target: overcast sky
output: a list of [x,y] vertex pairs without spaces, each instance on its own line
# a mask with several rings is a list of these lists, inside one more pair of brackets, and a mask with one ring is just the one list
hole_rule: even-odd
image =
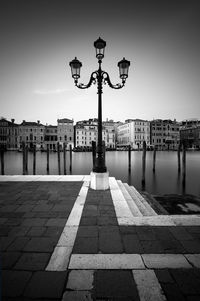
[[96,85],[86,90],[81,90],[76,88],[71,77],[69,62],[76,56],[83,63],[80,82],[87,83],[92,72],[98,68],[93,42],[100,36],[107,42],[102,68],[109,73],[114,84],[120,82],[117,64],[123,57],[131,61],[129,77],[124,88],[120,90],[114,90],[105,85],[103,92],[103,120],[107,118],[122,121],[128,118],[138,118],[150,120],[154,118],[167,118],[181,120],[189,118],[200,118],[200,0],[179,1],[121,0],[82,1],[38,0],[5,0],[1,1],[0,16],[0,115],[9,119],[14,118],[19,124],[22,120],[33,121],[39,120],[45,124],[56,124],[57,118],[74,118],[75,121],[97,117],[97,102]]

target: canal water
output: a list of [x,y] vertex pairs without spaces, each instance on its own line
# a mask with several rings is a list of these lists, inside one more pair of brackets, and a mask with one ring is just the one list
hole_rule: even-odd
[[[142,151],[131,151],[131,172],[128,171],[128,151],[111,151],[106,153],[106,163],[110,176],[114,176],[118,179],[135,186],[139,190],[143,189],[152,194],[183,194],[185,193],[200,196],[200,151],[187,151],[186,156],[186,183],[184,189],[182,185],[182,175],[178,171],[177,153],[174,151],[157,151],[156,156],[156,170],[154,174],[152,170],[153,160],[153,152],[149,151],[146,154],[146,181],[144,189],[141,184],[142,176]],[[92,167],[92,152],[72,152],[72,170],[71,174],[79,174],[81,175],[90,174]],[[22,175],[22,153],[13,151],[9,151],[5,153],[5,175]],[[36,174],[41,175],[46,175],[46,152],[36,152]],[[57,153],[52,152],[50,155],[50,169],[49,173],[53,175],[58,174],[58,166]],[[33,174],[33,155],[30,151],[29,155],[28,166],[28,174]],[[67,161],[67,174],[70,174],[69,167],[69,152],[66,153]],[[63,174],[63,153],[61,153],[61,174]]]

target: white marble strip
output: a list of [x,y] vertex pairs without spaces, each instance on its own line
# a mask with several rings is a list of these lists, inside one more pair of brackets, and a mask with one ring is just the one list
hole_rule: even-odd
[[199,268],[200,268],[200,254],[186,254],[184,255],[187,259],[194,267]]
[[152,270],[133,270],[132,273],[137,286],[138,292],[140,299],[140,301],[166,301],[166,298],[157,278],[154,271]]
[[1,174],[0,178],[0,182],[11,181],[71,181],[88,181],[90,180],[90,176],[88,175],[8,175],[10,176],[6,175],[2,176]]
[[85,270],[104,269],[145,269],[144,264],[142,260],[141,255],[137,254],[72,254],[68,268],[71,269]]
[[68,219],[59,240],[57,246],[56,246],[48,264],[46,268],[47,271],[62,271],[66,270],[68,265],[71,254],[76,237],[81,217],[85,202],[87,194],[89,187],[89,182],[84,182],[82,186],[78,196],[72,209]]
[[162,269],[167,268],[171,269],[182,268],[192,268],[191,264],[188,261],[186,257],[182,254],[145,254],[141,255],[144,261],[145,265],[148,269]]
[[119,217],[118,220],[119,225],[125,225],[129,226],[133,225],[138,226],[200,226],[200,216],[196,215],[181,215],[177,216],[171,215],[158,215],[156,216],[151,216],[135,217],[131,219],[129,218],[123,217]]
[[72,254],[70,260],[69,264],[68,269],[75,270],[84,270],[107,269],[167,269],[187,268],[200,267],[200,254],[126,254]]
[[120,224],[120,220],[121,218],[125,218],[127,220],[132,224],[134,221],[133,216],[123,195],[121,191],[115,178],[111,177],[109,179],[110,190],[114,206],[119,226]]

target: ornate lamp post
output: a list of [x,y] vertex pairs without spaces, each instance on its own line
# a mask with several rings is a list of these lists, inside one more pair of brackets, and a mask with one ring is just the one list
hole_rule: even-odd
[[116,89],[121,89],[125,84],[126,80],[128,76],[128,72],[130,64],[130,62],[124,58],[118,63],[120,79],[121,78],[123,83],[119,84],[113,85],[107,72],[106,72],[101,69],[102,59],[104,58],[104,54],[106,45],[106,43],[103,39],[99,38],[94,42],[94,46],[96,50],[96,56],[98,60],[99,68],[91,74],[89,82],[86,85],[81,83],[78,84],[78,80],[80,77],[80,70],[83,64],[76,58],[69,63],[71,70],[72,76],[74,79],[75,86],[81,89],[89,88],[93,84],[97,83],[98,105],[98,136],[97,151],[97,155],[95,165],[93,168],[93,175],[99,179],[99,185],[94,185],[94,189],[108,189],[108,184],[102,185],[102,180],[105,184],[105,176],[108,180],[108,176],[107,169],[105,165],[105,159],[103,154],[102,131],[102,85],[107,83],[111,88]]

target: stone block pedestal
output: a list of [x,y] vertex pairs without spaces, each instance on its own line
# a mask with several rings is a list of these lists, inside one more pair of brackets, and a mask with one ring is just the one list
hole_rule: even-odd
[[91,175],[91,179],[90,188],[96,190],[104,190],[109,189],[109,174],[108,172],[102,173],[91,172],[90,177]]

